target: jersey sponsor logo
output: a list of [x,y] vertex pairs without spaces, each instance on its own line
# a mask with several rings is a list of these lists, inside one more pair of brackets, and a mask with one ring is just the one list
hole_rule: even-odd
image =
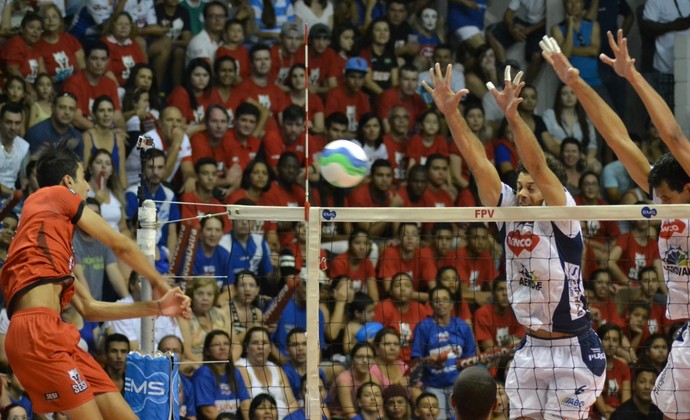
[[51,393],[46,393],[45,392],[44,397],[46,401],[50,401],[55,400],[60,398],[58,392],[49,392]]
[[680,234],[686,231],[686,224],[682,221],[677,219],[670,221],[664,221],[660,230],[660,237],[664,239],[669,239],[675,234]]
[[670,247],[667,251],[662,260],[664,270],[675,275],[686,276],[690,275],[690,262],[688,259],[688,254],[679,247]]
[[585,407],[586,403],[585,401],[581,401],[576,398],[568,397],[564,399],[563,399],[561,403],[562,407],[563,406],[579,409]]
[[530,232],[523,233],[518,231],[513,231],[508,234],[506,240],[506,244],[514,255],[519,256],[522,251],[532,252],[536,247],[540,240],[539,236],[534,235]]
[[73,382],[72,387],[75,394],[81,393],[86,390],[88,386],[86,382],[82,378],[80,373],[77,368],[68,370],[68,374],[70,378]]
[[588,356],[588,360],[590,361],[595,360],[602,360],[606,359],[606,357],[605,353],[599,352],[599,350],[597,349],[593,349],[593,354],[591,354]]
[[528,287],[534,290],[538,291],[542,291],[542,282],[538,281],[538,277],[534,274],[533,270],[531,273],[525,266],[521,264],[522,268],[519,273],[520,275],[519,281],[519,285]]

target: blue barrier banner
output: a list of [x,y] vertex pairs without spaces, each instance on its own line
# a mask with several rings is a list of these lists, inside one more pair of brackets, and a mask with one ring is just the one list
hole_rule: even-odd
[[130,352],[127,357],[125,376],[125,400],[139,418],[150,420],[179,420],[179,372],[175,356],[158,353],[154,355],[143,355],[138,352]]

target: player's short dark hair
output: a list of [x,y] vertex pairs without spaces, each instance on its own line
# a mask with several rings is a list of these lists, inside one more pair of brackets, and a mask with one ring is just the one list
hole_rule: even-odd
[[59,185],[64,177],[68,175],[76,179],[78,166],[80,164],[80,160],[78,156],[64,145],[55,145],[51,143],[47,143],[41,147],[38,153],[38,158],[36,168],[37,181],[40,187],[45,187]]
[[648,176],[648,182],[650,187],[655,188],[659,187],[664,181],[672,191],[681,192],[686,185],[690,182],[690,176],[687,174],[678,161],[671,153],[664,153],[654,164]]
[[8,113],[19,114],[23,117],[23,112],[24,110],[23,105],[17,102],[9,102],[4,105],[0,111],[0,119],[4,119],[4,116]]
[[208,121],[209,116],[212,110],[217,110],[223,113],[223,115],[227,118],[229,118],[227,110],[220,105],[216,104],[215,104],[208,106],[205,113],[205,121]]
[[432,227],[431,232],[432,236],[433,236],[437,235],[439,231],[444,230],[448,230],[452,232],[453,228],[451,224],[447,222],[438,222],[440,223],[435,223]]
[[472,366],[463,370],[456,379],[453,390],[453,397],[455,404],[455,408],[458,420],[467,420],[484,419],[488,417],[493,409],[496,401],[497,389],[496,381],[491,377],[487,369],[481,366]]
[[507,281],[505,277],[503,277],[499,276],[499,277],[493,280],[491,284],[491,290],[493,294],[497,289],[498,287],[501,283],[506,283]]
[[[545,157],[547,167],[551,170],[561,183],[564,187],[567,182],[567,175],[564,167],[562,163],[558,159],[554,157],[549,154],[546,154]],[[516,170],[516,174],[518,175],[522,173],[529,175],[529,172],[521,161],[518,166]]]
[[453,298],[453,295],[449,288],[440,284],[437,284],[436,286],[429,291],[429,297],[431,298],[432,295],[441,291],[444,291],[448,293],[449,297]]
[[207,165],[212,165],[217,168],[218,164],[216,160],[214,158],[210,157],[202,157],[196,161],[194,165],[195,173],[198,174],[201,169],[202,166]]
[[88,58],[92,52],[98,50],[102,50],[106,52],[106,56],[110,56],[110,51],[108,45],[104,42],[99,40],[95,40],[87,44],[84,49],[86,59],[87,58]]
[[633,379],[632,383],[634,384],[639,376],[643,373],[652,373],[656,379],[657,374],[659,373],[652,367],[638,367],[634,369],[633,370]]
[[299,334],[306,333],[306,329],[305,329],[301,327],[293,327],[288,333],[286,337],[286,344],[289,343],[290,340],[294,335]]
[[235,119],[236,119],[243,115],[253,115],[258,120],[260,116],[260,111],[258,107],[248,102],[243,102],[239,104],[235,111]]
[[306,117],[305,109],[297,105],[292,104],[288,106],[283,110],[282,117],[283,123],[289,122],[304,121]]
[[118,342],[122,342],[127,344],[129,350],[130,348],[130,342],[128,338],[124,335],[119,333],[108,334],[105,340],[105,344],[104,347],[106,352],[107,352],[111,343]]
[[349,122],[347,116],[341,112],[337,111],[328,115],[325,120],[325,126],[328,128],[334,124],[338,124],[348,126]]

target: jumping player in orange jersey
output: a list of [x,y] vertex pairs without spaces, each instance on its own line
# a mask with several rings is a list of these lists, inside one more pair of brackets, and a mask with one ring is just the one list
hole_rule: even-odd
[[[8,361],[25,388],[37,413],[64,412],[70,419],[137,418],[106,373],[90,355],[78,347],[79,333],[74,325],[63,322],[60,317],[61,310],[70,301],[85,320],[102,321],[160,315],[190,317],[190,300],[178,288],[172,289],[131,239],[115,231],[97,214],[84,205],[89,188],[81,161],[70,151],[48,145],[41,153],[37,166],[39,189],[26,200],[17,230],[0,277],[0,283],[11,321],[5,343]],[[73,234],[77,226],[112,249],[119,258],[151,281],[155,294],[162,296],[160,300],[127,304],[107,303],[94,300],[86,288],[74,279],[72,272],[75,260],[72,249]]]

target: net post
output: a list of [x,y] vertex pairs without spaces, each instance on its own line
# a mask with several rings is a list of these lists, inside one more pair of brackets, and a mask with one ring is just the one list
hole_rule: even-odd
[[[139,248],[147,257],[152,264],[155,264],[156,228],[156,216],[157,210],[155,204],[152,200],[144,200],[138,210],[139,227],[137,230],[137,244]],[[155,317],[143,317],[141,320],[141,330],[140,345],[142,354],[152,354],[155,347],[155,340],[154,329]],[[152,288],[150,282],[144,277],[140,275],[141,287],[141,301],[148,301],[152,300]]]
[[314,356],[320,353],[319,332],[319,286],[321,230],[320,207],[309,207],[307,229],[307,247],[306,260],[308,271],[307,292],[307,338],[307,360],[305,404],[306,417],[312,420],[321,420],[321,396],[319,388],[319,358]]

